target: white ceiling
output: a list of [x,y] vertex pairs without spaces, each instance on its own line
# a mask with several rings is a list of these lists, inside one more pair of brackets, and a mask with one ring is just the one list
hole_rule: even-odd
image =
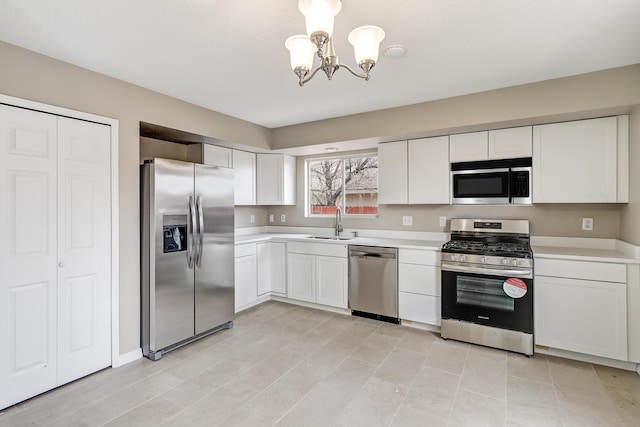
[[330,83],[321,72],[301,89],[289,65],[288,52],[283,45],[287,36],[305,32],[304,17],[297,9],[297,0],[1,0],[0,5],[0,40],[16,45],[214,110],[271,128],[345,115],[393,107],[632,64],[640,63],[640,0],[344,0],[341,13],[337,15],[334,33],[336,51],[342,62],[355,68],[352,48],[345,38],[353,28],[367,24],[380,25],[387,33],[381,49],[394,44],[405,44],[407,54],[399,59],[380,57],[369,82],[354,78],[345,70],[339,70]]

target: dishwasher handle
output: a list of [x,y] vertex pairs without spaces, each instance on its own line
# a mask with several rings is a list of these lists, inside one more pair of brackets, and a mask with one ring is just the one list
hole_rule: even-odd
[[352,258],[378,259],[392,259],[392,260],[396,259],[396,253],[378,253],[358,251],[351,251],[348,255]]

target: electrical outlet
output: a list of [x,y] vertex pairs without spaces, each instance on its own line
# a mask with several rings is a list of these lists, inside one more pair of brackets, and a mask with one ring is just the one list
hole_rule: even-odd
[[251,215],[250,218],[250,222],[251,224],[255,224],[255,215]]
[[276,220],[274,220],[274,216],[273,214],[269,214],[269,222],[272,223]]
[[413,224],[413,217],[411,216],[403,216],[402,222],[403,226],[412,226]]
[[592,231],[593,229],[593,218],[582,218],[582,230],[587,231]]
[[442,227],[446,227],[447,216],[440,216],[439,219],[439,226]]
[[286,216],[285,214],[281,214],[280,218],[280,222],[282,223],[286,222]]

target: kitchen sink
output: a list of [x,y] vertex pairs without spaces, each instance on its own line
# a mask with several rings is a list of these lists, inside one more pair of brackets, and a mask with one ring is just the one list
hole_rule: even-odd
[[353,239],[353,237],[341,236],[308,236],[309,239],[322,240],[336,240],[340,241],[345,240],[349,240]]

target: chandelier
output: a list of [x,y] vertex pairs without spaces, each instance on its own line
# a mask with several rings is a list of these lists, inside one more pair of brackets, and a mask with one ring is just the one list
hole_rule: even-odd
[[[384,39],[385,33],[380,27],[369,25],[354,29],[348,36],[348,40],[354,47],[356,61],[364,74],[359,74],[348,66],[340,63],[334,51],[332,36],[335,16],[340,12],[342,4],[340,0],[299,0],[298,5],[299,9],[305,17],[307,35],[295,35],[288,38],[285,43],[286,48],[290,51],[291,67],[299,79],[299,85],[302,86],[313,78],[319,70],[323,70],[330,81],[338,68],[345,68],[353,75],[368,81],[370,77],[369,73],[374,66],[378,58],[380,42]],[[314,52],[320,59],[320,65],[309,74],[314,62]]]

